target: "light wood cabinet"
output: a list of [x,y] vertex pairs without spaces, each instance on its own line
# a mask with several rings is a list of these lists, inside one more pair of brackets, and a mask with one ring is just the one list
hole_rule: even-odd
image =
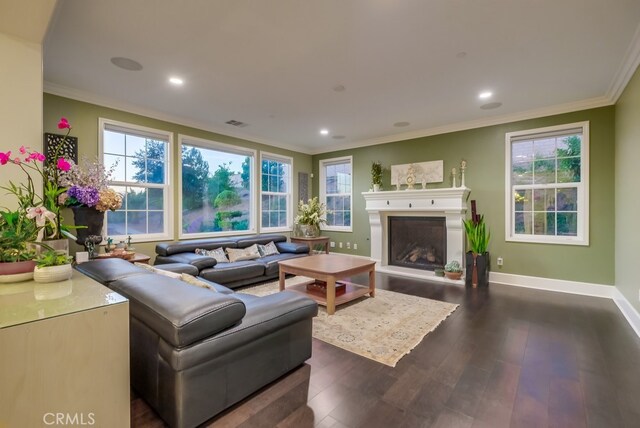
[[37,284],[33,282],[0,285],[0,428],[11,427],[71,426],[130,427],[129,350],[129,321],[128,300],[76,271],[71,280],[52,284]]

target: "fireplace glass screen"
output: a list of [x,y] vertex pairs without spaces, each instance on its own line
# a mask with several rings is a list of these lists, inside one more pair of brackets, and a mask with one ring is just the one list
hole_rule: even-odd
[[446,223],[444,217],[414,217],[394,216],[388,218],[388,244],[388,264],[398,266],[432,271],[439,267],[443,267],[446,261]]

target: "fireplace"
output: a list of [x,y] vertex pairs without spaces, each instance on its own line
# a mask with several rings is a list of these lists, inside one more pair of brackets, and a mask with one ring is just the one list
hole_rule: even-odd
[[[455,260],[463,264],[465,255],[465,239],[462,221],[465,217],[467,199],[471,190],[465,187],[458,188],[414,189],[395,191],[363,192],[370,223],[371,258],[377,262],[376,270],[383,272],[397,274],[420,278],[427,276],[435,277],[434,268]],[[396,227],[396,221],[404,222],[405,226]],[[397,241],[405,244],[392,244]]]
[[389,216],[388,221],[388,265],[398,266],[433,271],[437,267],[443,267],[446,262],[446,240],[446,222],[444,217]]

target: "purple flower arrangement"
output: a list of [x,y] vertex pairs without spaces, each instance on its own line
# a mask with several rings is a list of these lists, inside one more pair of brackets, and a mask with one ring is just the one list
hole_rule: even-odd
[[85,205],[88,207],[93,207],[97,205],[100,199],[100,195],[99,191],[95,188],[91,187],[82,187],[73,185],[67,190],[67,194],[68,198],[65,202],[66,204],[71,206],[76,205]]

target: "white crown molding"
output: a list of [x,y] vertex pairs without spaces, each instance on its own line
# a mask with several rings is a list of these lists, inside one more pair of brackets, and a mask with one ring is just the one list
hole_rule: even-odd
[[211,132],[256,143],[271,146],[300,153],[311,154],[298,147],[285,144],[275,141],[259,138],[252,135],[225,128],[225,129],[215,127],[205,123],[191,120],[181,117],[159,112],[155,110],[137,106],[94,94],[89,92],[75,89],[45,81],[44,84],[44,92],[46,93],[118,110],[180,125]]
[[623,60],[607,92],[607,96],[611,101],[612,103],[616,103],[634,74],[640,63],[640,25],[638,25],[634,35]]
[[615,288],[612,298],[622,313],[636,333],[640,338],[640,314],[636,310],[619,290]]
[[398,134],[341,144],[337,144],[323,147],[309,152],[313,155],[342,150],[363,147],[431,136],[502,124],[560,114],[612,105],[613,103],[609,98],[604,96],[594,98],[547,107],[521,112],[457,123]]

